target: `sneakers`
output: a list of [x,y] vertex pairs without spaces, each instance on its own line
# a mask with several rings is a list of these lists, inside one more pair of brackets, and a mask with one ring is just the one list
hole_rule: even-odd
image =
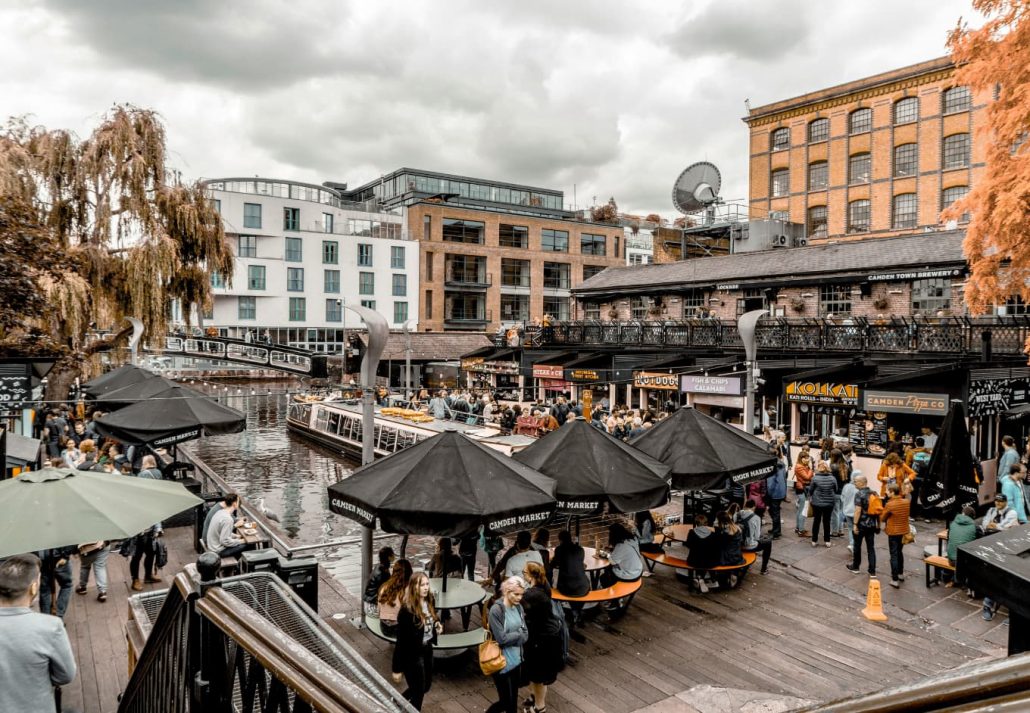
[[825,542],[825,547],[829,548],[832,547],[832,543],[830,542]]
[[853,553],[854,549],[853,545],[848,545],[847,548],[848,551]]
[[891,586],[896,589],[900,588],[900,581],[896,579],[892,579],[890,582],[890,586]]
[[132,579],[131,589],[134,591],[143,591],[143,585],[139,579]]
[[905,577],[903,574],[899,574],[897,578],[899,581],[903,582],[905,581]]
[[80,585],[76,587],[75,592],[80,595],[85,595],[87,592],[87,587],[84,585]]
[[100,591],[97,596],[97,601],[102,603],[107,601],[107,593],[104,591]]
[[859,569],[861,568],[852,567],[852,565],[846,565],[846,569],[852,573],[855,574],[859,574],[861,570]]
[[988,605],[984,605],[982,612],[982,618],[986,621],[992,621],[995,615],[996,607]]
[[698,580],[698,588],[701,593],[708,593],[709,589],[706,583],[702,580]]
[[818,546],[818,542],[816,541],[812,541],[811,545],[813,546],[811,547],[816,547]]

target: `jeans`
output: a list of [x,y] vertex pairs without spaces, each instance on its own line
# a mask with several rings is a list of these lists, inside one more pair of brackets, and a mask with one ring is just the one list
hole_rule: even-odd
[[422,646],[422,652],[411,659],[403,672],[408,688],[401,694],[417,710],[421,710],[425,694],[430,690],[432,684],[433,666],[433,649],[431,645]]
[[108,547],[106,545],[100,549],[80,556],[79,587],[84,589],[88,584],[91,567],[95,574],[95,578],[98,592],[106,592],[107,588],[107,561],[109,553]]
[[824,542],[829,543],[831,536],[831,531],[830,527],[833,509],[833,506],[813,506],[814,518],[812,533],[812,543],[818,542],[818,537],[821,525],[824,528]]
[[218,553],[220,557],[224,558],[233,557],[238,558],[241,553],[247,549],[247,545],[244,543],[229,546],[223,549]]
[[864,542],[868,555],[868,573],[875,576],[876,570],[876,558],[874,545],[875,541],[876,530],[868,528],[860,528],[858,535],[854,539],[854,547],[852,563],[852,569],[860,569],[862,560],[862,547]]
[[832,524],[832,533],[839,533],[841,530],[843,518],[842,509],[842,497],[838,494],[835,498],[835,502],[833,507],[831,524]]
[[72,568],[71,561],[67,560],[62,566],[50,570],[44,563],[44,569],[41,575],[39,598],[41,613],[50,614],[52,607],[52,595],[55,584],[58,589],[56,604],[56,616],[63,618],[67,610],[72,588]]
[[780,522],[782,499],[770,499],[768,507],[768,510],[771,520],[772,529],[770,533],[774,536],[781,536],[781,522]]
[[903,546],[902,541],[903,535],[888,535],[888,542],[890,555],[891,575],[892,580],[898,580],[899,576],[904,576],[904,569]]
[[518,713],[518,693],[521,674],[521,664],[508,672],[493,674],[493,680],[498,694],[499,700],[493,704],[487,709],[487,713]]
[[467,574],[468,579],[471,581],[475,581],[475,571],[477,555],[476,551],[471,553],[464,553],[460,554],[463,575]]
[[912,492],[910,498],[910,516],[914,519],[922,516],[922,509],[920,502],[922,487],[924,480],[918,477],[912,479],[910,482],[912,488]]
[[796,503],[797,507],[796,520],[796,529],[803,532],[806,528],[807,498],[804,492],[796,492]]
[[848,546],[853,547],[855,542],[854,533],[854,513],[849,514],[845,512],[842,517],[842,528],[846,531],[848,540]]
[[145,535],[137,535],[134,539],[134,551],[129,565],[130,575],[133,580],[139,580],[139,568],[140,560],[143,560],[145,576],[150,577],[153,572],[153,567],[155,559],[155,554],[153,546],[153,538]]

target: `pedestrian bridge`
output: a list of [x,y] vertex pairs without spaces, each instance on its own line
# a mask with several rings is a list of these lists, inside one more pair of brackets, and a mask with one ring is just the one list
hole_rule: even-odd
[[211,336],[189,336],[170,334],[165,337],[164,352],[169,354],[216,360],[262,368],[272,369],[313,378],[328,378],[327,362],[328,355],[279,344],[252,342],[225,337]]

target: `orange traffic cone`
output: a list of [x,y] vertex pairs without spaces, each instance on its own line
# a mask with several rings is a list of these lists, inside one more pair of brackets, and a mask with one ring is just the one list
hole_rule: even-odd
[[870,577],[868,586],[866,607],[861,612],[869,621],[886,621],[888,617],[884,613],[882,605],[881,587],[878,579],[874,577]]

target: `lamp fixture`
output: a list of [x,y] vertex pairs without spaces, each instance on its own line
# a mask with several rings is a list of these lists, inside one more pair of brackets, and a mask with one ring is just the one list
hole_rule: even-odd
[[802,298],[810,298],[814,297],[814,293],[801,293],[800,296]]

